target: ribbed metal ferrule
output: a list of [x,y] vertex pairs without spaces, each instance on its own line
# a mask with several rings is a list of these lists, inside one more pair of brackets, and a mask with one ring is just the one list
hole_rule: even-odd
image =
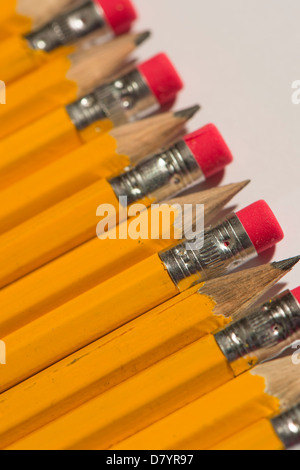
[[139,71],[135,70],[109,84],[97,88],[94,92],[67,106],[67,111],[72,121],[78,130],[82,130],[98,120],[109,119],[117,126],[140,119],[158,110],[159,104],[156,98],[151,91],[148,85]]
[[230,364],[243,363],[246,369],[257,363],[279,354],[284,346],[286,341],[290,341],[296,333],[300,331],[300,306],[295,298],[290,291],[286,291],[270,302],[266,303],[255,311],[244,318],[232,324],[216,334],[215,338],[220,348]]
[[176,246],[172,249],[160,253],[160,258],[164,263],[174,283],[182,290],[192,285],[225,273],[252,258],[256,253],[255,249],[243,226],[236,215],[234,214],[221,223],[204,234],[203,246],[199,249],[191,248],[191,243],[187,241]]
[[147,197],[156,201],[161,201],[173,196],[194,184],[204,180],[204,175],[197,162],[184,141],[180,141],[172,147],[164,152],[153,156],[144,160],[133,169],[111,180],[110,183],[117,197],[126,196],[128,199],[128,205],[142,200]]
[[25,36],[31,48],[37,50],[49,52],[61,46],[72,43],[85,36],[92,33],[98,29],[104,35],[109,34],[110,28],[105,19],[102,9],[93,1],[90,0],[72,10],[58,16],[41,28]]
[[276,433],[281,441],[284,445],[287,450],[295,446],[300,444],[300,404],[293,408],[270,421],[271,422]]

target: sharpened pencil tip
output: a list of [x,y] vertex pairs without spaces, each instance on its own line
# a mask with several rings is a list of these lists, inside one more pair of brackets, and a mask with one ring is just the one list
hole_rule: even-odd
[[238,183],[234,183],[224,186],[220,187],[220,191],[228,191],[228,194],[232,197],[239,193],[240,192],[247,186],[250,184],[251,180],[247,180]]
[[300,260],[300,256],[295,257],[291,258],[278,262],[276,262],[272,263],[275,268],[284,271],[290,271]]
[[240,183],[237,183],[237,185],[241,185],[239,186],[243,189],[251,183],[251,180],[246,180]]
[[151,31],[147,31],[145,32],[144,32],[138,35],[136,39],[135,38],[135,43],[138,47],[140,45],[148,39],[151,35]]
[[197,112],[201,110],[201,106],[197,105],[194,106],[180,111],[175,112],[174,115],[175,117],[182,118],[188,120],[192,118]]

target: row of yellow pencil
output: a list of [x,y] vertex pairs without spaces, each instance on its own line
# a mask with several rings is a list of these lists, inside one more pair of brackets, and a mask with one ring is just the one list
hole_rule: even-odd
[[[137,12],[128,0],[97,0],[77,2],[21,0],[1,6],[0,79],[5,80],[7,104],[0,109],[0,245],[1,259],[0,282],[0,334],[6,349],[6,366],[0,366],[0,447],[10,449],[283,449],[300,442],[299,379],[291,356],[266,363],[299,337],[300,289],[288,291],[249,312],[249,308],[300,261],[298,257],[233,274],[228,273],[281,241],[284,234],[274,214],[263,200],[218,220],[219,212],[249,181],[177,197],[182,191],[206,180],[232,162],[231,151],[213,124],[184,136],[185,123],[201,108],[197,105],[178,112],[157,113],[176,98],[184,83],[167,55],[162,53],[139,65],[126,65],[126,58],[150,36],[149,32],[129,33]],[[176,224],[186,205],[204,204],[206,228],[202,247],[192,248]],[[145,234],[135,239],[127,238],[131,228],[145,226]],[[192,213],[189,223],[195,225],[200,215]],[[160,216],[155,237],[152,228]],[[114,217],[107,215],[107,207],[112,208]],[[152,205],[164,201],[162,208]],[[195,234],[201,237],[203,227]]]

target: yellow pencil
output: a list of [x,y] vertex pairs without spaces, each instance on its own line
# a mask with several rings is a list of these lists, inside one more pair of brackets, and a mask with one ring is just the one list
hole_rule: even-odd
[[[113,446],[115,450],[139,449],[182,450],[190,449],[205,450],[251,425],[261,419],[270,418],[295,404],[300,398],[300,381],[299,376],[290,356],[263,364],[244,374],[207,395],[195,401],[125,441]],[[50,430],[50,424],[42,430],[33,434],[19,443],[20,448],[38,444],[48,446],[44,439]],[[99,439],[97,435],[94,440],[88,443],[80,442],[79,447],[98,448]],[[59,420],[51,428],[51,433],[58,424]],[[75,429],[74,423],[70,429]],[[83,429],[82,422],[79,428]],[[62,436],[57,435],[57,440]],[[70,437],[71,442],[74,436]]]
[[[22,36],[14,35],[3,40],[0,44],[0,76],[7,84],[29,73],[45,64],[49,64],[59,55],[69,54],[71,49],[67,45],[96,32],[104,38],[109,38],[129,31],[132,23],[137,17],[130,0],[88,0],[57,16],[40,28]],[[8,13],[6,6],[4,14]],[[120,5],[124,8],[120,11]]]
[[6,86],[7,105],[0,107],[0,138],[3,138],[24,127],[48,113],[81,97],[90,92],[96,87],[102,84],[120,69],[126,57],[136,49],[136,40],[139,40],[140,34],[127,34],[103,45],[94,44],[87,48],[80,48],[77,52],[73,52],[66,56],[61,54],[54,60],[28,75]]
[[214,446],[211,450],[223,451],[234,450],[244,451],[248,450],[255,451],[277,451],[290,449],[300,444],[300,406],[299,404],[272,419],[263,419],[227,439]]
[[37,0],[10,0],[2,3],[1,8],[1,29],[4,28],[9,34],[20,34],[25,33],[33,29],[40,27],[56,15],[73,4],[75,0],[43,0],[42,2]]
[[[218,328],[238,318],[269,288],[291,269],[296,260],[290,260],[286,262],[274,263],[206,282],[201,287],[193,288],[174,299],[160,306],[105,337],[88,346],[1,395],[0,406],[0,444],[1,448],[10,444],[104,392],[204,336]],[[228,289],[228,284],[236,286],[236,289]]]
[[[210,278],[217,277],[255,256],[258,244],[260,252],[280,240],[282,236],[282,232],[270,208],[263,203],[259,202],[233,215],[205,234],[203,248],[193,247],[190,242],[184,242],[171,249],[152,256],[41,317],[20,329],[3,338],[7,348],[7,361],[10,365],[1,371],[0,392],[4,391],[70,354],[98,339],[198,283]],[[224,248],[222,240],[222,233],[227,233],[226,243]],[[241,221],[247,226],[249,234]],[[250,226],[255,221],[255,226]],[[258,219],[260,225],[256,225]]]
[[[3,287],[49,262],[94,237],[96,232],[99,237],[104,235],[107,227],[112,230],[120,222],[136,215],[151,205],[172,196],[194,184],[203,174],[194,154],[190,153],[187,145],[183,139],[167,151],[144,160],[132,170],[110,180],[102,179],[41,213],[2,235],[0,239],[0,253],[2,264],[0,271],[0,286]],[[19,211],[13,215],[10,210],[15,204],[15,200],[1,209],[6,215],[1,224],[10,224],[14,218],[16,223],[22,215]],[[189,111],[173,115],[169,124],[178,129],[190,115]],[[222,157],[222,166],[227,156],[219,153],[218,148],[213,146],[208,150],[212,161],[218,161]],[[153,133],[149,133],[149,125],[143,136],[149,147],[158,145],[158,140],[153,141]],[[164,141],[170,133],[170,126],[167,133],[162,126],[157,131]],[[197,154],[200,161],[205,160],[206,151]],[[85,184],[78,172],[78,179],[73,184]],[[200,142],[206,131],[206,127],[198,135]],[[214,126],[210,126],[211,135],[215,136]],[[110,164],[120,163],[120,159],[115,158]],[[57,194],[53,194],[53,199],[61,196],[58,189]],[[87,178],[96,177],[88,171]],[[36,200],[35,209],[39,207],[39,200]],[[134,149],[139,141],[131,143]],[[73,192],[74,188],[70,184],[68,190]],[[64,192],[68,188],[64,186],[59,189]],[[123,131],[120,126],[114,133]],[[174,155],[174,161],[171,165],[170,160]],[[141,122],[132,125],[143,126]],[[96,214],[100,220],[96,227],[97,219]],[[214,170],[220,169],[218,164]],[[148,146],[144,144],[143,151]],[[179,160],[181,166],[176,166]],[[120,158],[124,162],[124,155]],[[198,146],[199,151],[203,145]]]
[[[178,203],[183,213],[185,204],[204,204],[206,225],[212,222],[218,213],[248,182],[215,188],[175,199],[157,208],[150,209],[137,217],[142,225],[145,218],[149,231],[153,232],[153,238],[148,231],[143,238],[131,239],[129,235],[129,228],[132,220],[124,222],[117,228],[116,238],[113,230],[106,234],[107,238],[99,240],[95,238],[48,264],[35,271],[0,291],[0,306],[1,304],[0,329],[1,335],[5,336],[62,304],[81,294],[152,255],[171,246],[182,237],[182,230],[173,223],[179,215]],[[193,210],[191,224],[195,223],[199,211]],[[162,215],[162,223],[154,222]],[[120,239],[119,233],[127,234],[124,238]],[[169,216],[174,210],[174,218]],[[152,230],[157,226],[157,234]]]
[[[300,398],[300,378],[290,357],[275,361],[276,365],[268,363],[261,365],[233,380],[233,374],[228,364],[215,354],[214,345],[205,344],[205,360],[201,355],[204,341],[200,340],[161,361],[153,366],[38,430],[12,445],[11,449],[38,450],[95,450],[114,449],[177,450],[194,449],[196,445],[198,449],[205,449],[228,433],[233,434],[238,430],[264,417],[271,417]],[[134,442],[134,446],[128,445],[125,439]],[[203,369],[210,370],[209,374],[203,373]]]
[[[138,162],[138,160],[160,148],[182,129],[188,120],[198,111],[199,107],[194,107],[177,113],[169,112],[116,128],[65,156],[23,179],[4,189],[0,193],[0,233],[6,232],[67,198],[97,183],[97,201],[87,209],[91,211],[94,226],[96,209],[101,202],[109,203],[112,198],[118,204],[117,196],[108,181],[100,180],[123,172],[125,168]],[[69,204],[73,213],[76,206],[71,200]],[[36,221],[35,226],[39,226]],[[83,195],[80,200],[84,199]]]
[[[2,156],[0,164],[0,188],[6,187],[80,147],[85,143],[116,127],[148,116],[161,108],[167,101],[175,99],[176,94],[182,87],[182,83],[171,62],[165,54],[160,54],[141,64],[131,72],[119,77],[111,83],[98,88],[94,92],[67,106],[59,108],[10,136],[0,142],[0,152]],[[141,34],[135,43],[139,44],[149,37],[149,32]],[[160,70],[160,75],[152,73],[158,69]]]

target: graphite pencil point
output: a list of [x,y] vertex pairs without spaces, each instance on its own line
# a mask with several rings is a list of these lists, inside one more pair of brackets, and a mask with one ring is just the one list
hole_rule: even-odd
[[199,105],[197,105],[178,111],[174,113],[175,116],[179,118],[184,118],[188,120],[195,116],[195,114],[201,110],[201,106]]
[[249,180],[246,180],[239,183],[236,183],[237,186],[239,184],[241,188],[242,189],[243,189],[248,186],[251,182],[250,178]]
[[283,271],[290,271],[300,260],[300,256],[296,256],[279,262],[276,262],[272,263],[276,269],[279,269]]
[[135,43],[138,47],[140,45],[148,39],[151,35],[152,34],[151,31],[147,31],[145,32],[144,32],[138,35],[135,41]]

